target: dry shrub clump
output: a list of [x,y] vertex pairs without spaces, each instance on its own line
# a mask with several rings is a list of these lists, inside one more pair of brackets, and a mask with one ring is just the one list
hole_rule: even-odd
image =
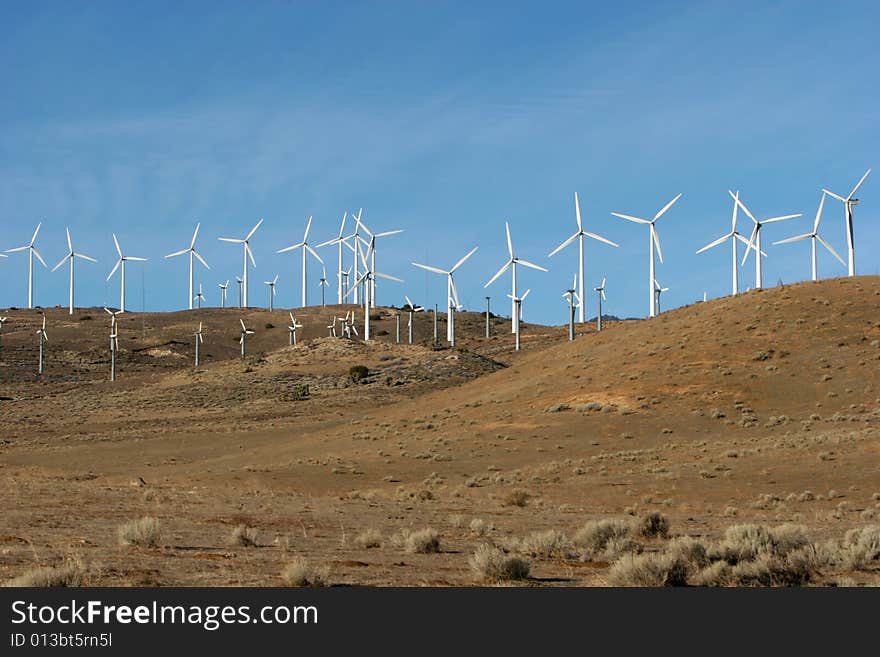
[[403,548],[406,552],[427,554],[440,552],[440,538],[438,532],[432,528],[428,527],[417,531],[411,531],[407,529],[403,529],[397,534],[392,539],[395,544]]
[[634,532],[644,537],[651,538],[656,537],[667,538],[669,527],[668,519],[659,512],[653,511],[642,516],[632,524]]
[[4,586],[11,587],[75,587],[82,586],[85,576],[85,570],[78,564],[71,563],[58,567],[40,567],[29,570],[7,582]]
[[686,585],[689,571],[689,565],[681,555],[665,552],[639,554],[624,554],[612,567],[608,576],[609,581],[615,586],[638,586],[645,587],[682,586]]
[[870,567],[871,563],[880,560],[880,527],[872,525],[851,530],[847,532],[839,552],[839,559],[842,565],[850,570],[865,570]]
[[282,577],[288,585],[296,587],[320,587],[327,586],[329,575],[329,566],[316,566],[304,558],[298,557],[288,564],[282,573]]
[[570,550],[570,542],[567,537],[563,533],[553,529],[549,530],[534,532],[520,540],[514,542],[516,550],[524,554],[537,558],[562,557],[567,556]]
[[382,543],[382,535],[377,529],[367,529],[358,535],[355,539],[355,544],[359,547],[363,549],[380,548]]
[[160,525],[159,520],[153,517],[146,516],[136,520],[125,523],[118,528],[118,537],[121,545],[130,545],[140,547],[154,547],[158,545],[160,534]]
[[511,492],[504,498],[504,506],[513,506],[521,508],[525,507],[531,497],[526,491],[518,490]]
[[523,580],[528,578],[530,571],[530,565],[528,561],[520,557],[509,555],[499,548],[489,545],[481,544],[469,559],[469,565],[477,577],[482,581],[493,582]]
[[572,542],[574,546],[579,552],[582,559],[593,561],[612,561],[624,553],[635,552],[639,551],[639,545],[630,538],[631,524],[622,520],[610,519],[590,520],[575,532]]
[[241,524],[234,528],[230,537],[230,541],[232,545],[244,547],[253,547],[257,546],[257,536],[258,532],[255,528],[249,527],[243,524]]

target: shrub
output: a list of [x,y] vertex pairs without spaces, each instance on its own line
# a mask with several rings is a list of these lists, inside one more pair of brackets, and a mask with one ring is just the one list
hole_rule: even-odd
[[253,547],[257,545],[257,531],[255,528],[249,527],[243,524],[241,524],[233,529],[230,539],[230,542],[234,545],[244,547]]
[[469,559],[469,565],[477,577],[482,580],[491,582],[523,580],[528,578],[530,571],[530,565],[527,560],[507,554],[499,548],[484,544],[477,547],[473,555]]
[[121,525],[118,529],[118,537],[121,545],[131,545],[139,547],[154,547],[158,544],[160,533],[160,524],[158,520],[153,517],[146,516],[139,519]]
[[507,506],[525,507],[530,499],[530,495],[526,491],[516,490],[508,494],[504,500],[504,505]]
[[374,529],[368,529],[359,534],[355,539],[355,544],[359,547],[363,549],[377,548],[381,546],[382,538],[381,533]]
[[403,547],[406,552],[413,553],[438,553],[440,549],[439,533],[430,527],[413,532],[407,529],[402,529],[394,539],[395,543]]
[[557,556],[562,557],[566,556],[569,549],[570,543],[568,539],[563,533],[553,529],[545,530],[532,533],[518,542],[518,551],[536,558],[544,558]]
[[589,521],[574,533],[573,542],[574,546],[579,549],[582,558],[588,560],[612,560],[621,553],[637,550],[639,546],[630,539],[630,525],[622,520],[602,519]]
[[29,570],[17,577],[7,582],[4,586],[11,587],[77,587],[82,585],[85,573],[79,565],[69,564],[61,567],[42,567]]
[[868,568],[871,562],[880,559],[880,527],[874,526],[868,526],[849,530],[846,534],[839,555],[841,563],[850,570],[863,570]]
[[264,325],[265,327],[265,329],[273,329],[275,328],[274,324],[268,322]]
[[687,585],[688,565],[681,557],[670,553],[647,553],[645,554],[624,554],[611,568],[608,576],[611,583],[617,586],[656,587],[667,586],[683,586]]
[[634,523],[634,532],[646,537],[661,537],[665,538],[668,534],[669,523],[667,518],[659,512],[656,511],[645,514]]
[[350,380],[354,383],[360,383],[366,379],[369,374],[369,370],[366,366],[362,365],[354,365],[349,368],[349,372],[348,372]]
[[84,315],[80,317],[79,316],[79,321],[88,321],[93,320],[93,317],[90,315]]
[[291,563],[287,565],[282,573],[282,577],[288,585],[298,587],[322,587],[327,585],[329,574],[329,567],[325,566],[317,567],[304,558],[299,557],[294,559]]

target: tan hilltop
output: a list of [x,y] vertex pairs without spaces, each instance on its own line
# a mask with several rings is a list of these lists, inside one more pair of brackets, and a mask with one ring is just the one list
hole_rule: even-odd
[[[592,324],[578,326],[578,340],[567,342],[567,327],[524,325],[523,350],[515,353],[507,319],[494,317],[488,341],[479,312],[456,316],[457,347],[433,347],[431,313],[416,314],[415,345],[394,344],[396,309],[376,308],[375,342],[328,337],[328,321],[355,306],[297,309],[299,346],[288,348],[287,311],[208,309],[171,313],[131,313],[121,317],[118,382],[109,382],[108,317],[100,310],[47,309],[46,370],[41,379],[36,376],[38,311],[11,311],[0,340],[0,492],[7,501],[0,523],[0,580],[6,581],[48,567],[90,585],[280,585],[295,582],[290,564],[334,585],[474,585],[512,578],[517,562],[529,563],[524,585],[695,584],[877,584],[880,580],[880,545],[873,555],[869,533],[880,521],[880,277],[857,277],[775,287],[671,310],[651,320],[608,323],[599,335]],[[193,335],[200,320],[204,325],[203,367],[193,372]],[[239,358],[239,316],[253,329],[245,359]],[[369,371],[362,381],[350,369],[360,364]],[[122,525],[145,517],[156,519],[122,530]],[[402,312],[400,335],[405,342],[407,313]],[[751,554],[736,541],[752,540]]]

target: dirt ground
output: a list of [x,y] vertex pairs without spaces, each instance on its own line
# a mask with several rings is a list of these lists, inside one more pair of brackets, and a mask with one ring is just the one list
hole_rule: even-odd
[[[714,542],[730,524],[803,524],[817,541],[838,540],[850,529],[880,524],[880,277],[859,277],[777,287],[678,308],[650,320],[607,323],[600,334],[593,325],[578,325],[576,341],[567,341],[567,328],[523,324],[523,350],[515,353],[508,319],[492,319],[492,337],[485,339],[483,314],[457,315],[457,346],[432,345],[432,313],[416,314],[415,344],[394,344],[396,309],[379,308],[373,342],[328,337],[329,319],[355,306],[296,309],[298,347],[288,347],[288,311],[216,309],[154,314],[126,313],[121,320],[117,382],[109,382],[108,318],[101,309],[10,310],[0,340],[0,582],[37,567],[79,563],[89,585],[281,586],[283,568],[298,556],[329,569],[329,583],[367,585],[468,585],[479,583],[468,560],[482,542],[506,547],[539,530],[557,530],[570,538],[587,520],[634,517],[657,510],[669,519],[671,533]],[[562,552],[531,554],[530,586],[608,584],[609,562]],[[120,546],[118,527],[145,515],[159,519],[161,537],[153,547]],[[429,526],[439,534],[439,553],[409,554],[395,538]],[[880,563],[866,568],[828,573],[816,581],[878,585]],[[47,318],[45,373],[37,377],[37,335],[42,311]],[[257,529],[256,546],[242,546],[229,539],[240,523]],[[193,370],[193,331],[203,322],[202,367]],[[239,355],[239,317],[256,333],[248,338],[246,359]],[[358,536],[370,528],[381,534],[380,547],[364,548]],[[354,364],[368,367],[367,379],[355,383],[348,373]],[[642,550],[657,549],[657,539],[644,538]],[[405,341],[408,314],[399,323]]]

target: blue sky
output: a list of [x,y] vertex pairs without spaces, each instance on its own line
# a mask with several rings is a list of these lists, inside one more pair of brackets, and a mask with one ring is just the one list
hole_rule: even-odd
[[[729,229],[731,205],[726,189],[736,189],[757,216],[804,212],[804,217],[764,228],[765,286],[809,278],[809,244],[771,246],[769,242],[809,231],[823,185],[845,195],[867,168],[878,165],[878,89],[880,5],[867,2],[800,2],[270,3],[2,3],[0,13],[0,248],[26,244],[38,220],[44,222],[37,246],[52,267],[65,253],[64,226],[70,225],[76,248],[100,260],[77,266],[77,306],[117,302],[118,281],[103,282],[115,260],[111,231],[131,254],[151,259],[128,270],[131,309],[166,310],[185,307],[186,262],[162,257],[187,245],[196,221],[203,222],[198,247],[213,269],[196,269],[211,304],[218,303],[217,283],[241,273],[240,249],[215,237],[243,235],[261,217],[266,220],[252,241],[258,265],[252,275],[251,304],[266,302],[265,281],[280,273],[278,305],[299,304],[299,260],[274,251],[300,240],[308,215],[314,215],[313,244],[335,234],[343,211],[364,207],[364,222],[374,230],[405,228],[379,250],[379,269],[407,280],[379,285],[379,303],[400,305],[405,293],[425,305],[444,302],[445,280],[410,266],[412,259],[447,268],[476,244],[481,247],[456,278],[463,304],[479,309],[488,293],[496,311],[509,312],[509,277],[482,287],[505,260],[504,221],[509,219],[518,255],[551,268],[549,273],[523,272],[520,284],[533,290],[525,305],[526,320],[563,324],[567,311],[561,296],[576,269],[576,247],[547,260],[546,255],[575,229],[573,193],[579,191],[586,227],[621,244],[619,249],[589,242],[586,274],[590,288],[607,274],[608,312],[642,317],[647,311],[647,230],[611,216],[610,211],[651,216],[679,191],[684,197],[657,223],[666,262],[657,269],[666,308],[730,293],[729,249],[694,255],[697,249]],[[860,192],[863,204],[856,209],[857,271],[874,274],[880,270],[880,171],[875,171]],[[26,305],[26,257],[16,252],[0,260],[0,307]],[[36,270],[35,301],[42,305],[66,304],[67,272]],[[845,258],[842,205],[828,202],[821,231]],[[821,251],[820,276],[844,275],[845,268]],[[319,268],[310,270],[311,299],[317,300]],[[754,284],[751,259],[741,274],[744,287]],[[331,278],[336,251],[325,249]]]

